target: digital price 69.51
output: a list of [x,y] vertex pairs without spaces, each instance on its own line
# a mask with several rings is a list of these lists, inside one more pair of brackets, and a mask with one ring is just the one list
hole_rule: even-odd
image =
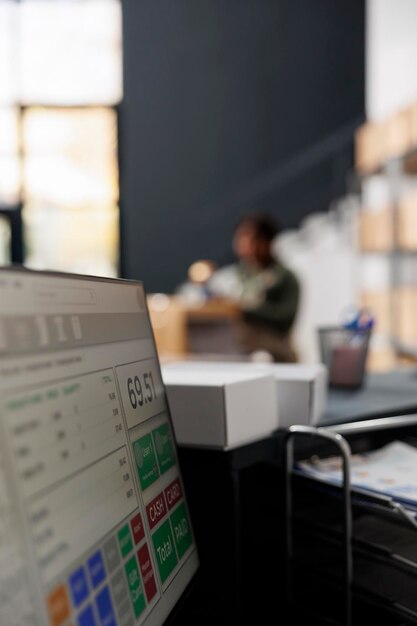
[[140,376],[129,377],[127,380],[127,388],[131,405],[133,409],[140,407],[153,402],[156,398],[156,393],[153,379],[152,372],[145,372]]

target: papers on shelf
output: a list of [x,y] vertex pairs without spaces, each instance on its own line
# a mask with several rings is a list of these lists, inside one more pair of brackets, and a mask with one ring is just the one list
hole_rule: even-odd
[[[417,507],[417,448],[399,441],[395,441],[379,449],[368,453],[353,455],[351,459],[351,486],[384,494],[409,507]],[[330,483],[338,485],[342,484],[342,460],[338,457],[330,457],[325,459],[304,461],[297,463],[297,468],[309,476]]]

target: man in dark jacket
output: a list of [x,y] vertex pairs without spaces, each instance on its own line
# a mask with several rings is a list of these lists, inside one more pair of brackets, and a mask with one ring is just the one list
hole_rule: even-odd
[[276,223],[269,215],[255,214],[243,218],[237,226],[233,240],[233,248],[239,260],[236,268],[239,290],[238,300],[241,312],[240,334],[242,343],[248,351],[268,351],[276,362],[295,362],[296,356],[291,341],[291,332],[299,306],[300,292],[299,282],[295,274],[273,255],[272,244],[279,231]]

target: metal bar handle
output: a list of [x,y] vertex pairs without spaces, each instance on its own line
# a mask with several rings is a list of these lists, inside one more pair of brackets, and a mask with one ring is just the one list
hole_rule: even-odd
[[340,453],[343,460],[343,481],[342,485],[343,493],[344,525],[345,577],[345,626],[351,626],[351,617],[352,607],[351,600],[353,577],[352,530],[351,485],[350,477],[351,457],[351,450],[347,441],[339,434],[328,429],[318,428],[308,426],[294,425],[288,429],[285,441],[285,485],[286,507],[286,531],[287,535],[286,548],[288,583],[291,591],[293,548],[292,517],[292,504],[293,498],[291,480],[291,476],[294,464],[294,439],[300,436],[314,437],[326,440],[334,444]]

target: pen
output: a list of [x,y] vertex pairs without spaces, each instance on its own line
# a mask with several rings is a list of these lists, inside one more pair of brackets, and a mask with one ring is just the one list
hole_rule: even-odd
[[344,323],[343,327],[348,330],[371,330],[373,327],[375,322],[374,317],[368,309],[363,308],[361,309],[357,309],[350,318]]

